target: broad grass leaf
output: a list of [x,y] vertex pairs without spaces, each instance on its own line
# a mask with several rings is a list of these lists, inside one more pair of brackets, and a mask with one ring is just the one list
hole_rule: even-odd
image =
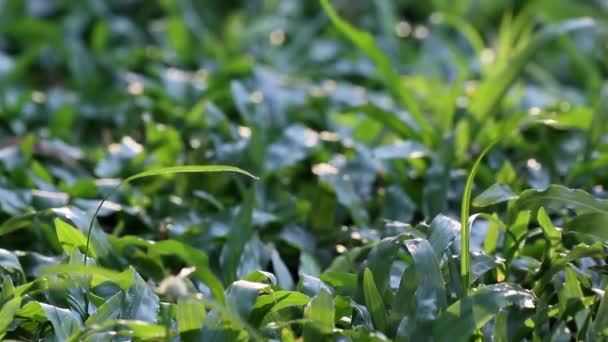
[[175,316],[178,326],[179,332],[182,333],[194,330],[199,330],[202,328],[206,315],[206,308],[203,302],[195,298],[179,298],[175,308],[176,313]]
[[[415,283],[417,287],[414,293],[415,302],[416,304],[415,319],[418,323],[416,336],[427,328],[427,324],[436,318],[437,314],[447,306],[447,300],[445,282],[439,263],[439,261],[430,243],[426,240],[418,238],[405,241],[405,243],[408,250],[413,259],[413,265],[415,272]],[[405,294],[409,293],[405,288]]]
[[0,302],[4,302],[15,296],[15,289],[14,284],[12,278],[8,275],[4,275],[2,278],[2,286],[0,292]]
[[515,305],[522,308],[534,308],[535,296],[530,292],[522,289],[518,286],[510,284],[505,283],[482,287],[451,305],[438,318],[433,327],[433,334],[436,341],[448,341],[453,342],[463,341],[468,341],[473,332],[481,328],[500,312],[504,308],[510,305]]
[[250,316],[251,322],[254,326],[258,326],[268,314],[279,312],[283,309],[291,307],[301,307],[309,303],[311,298],[299,292],[293,291],[272,291],[268,294],[264,294],[258,297],[253,308]]
[[276,249],[273,247],[271,254],[271,261],[274,272],[276,274],[277,280],[279,287],[285,290],[292,290],[295,285],[293,278],[287,266]]
[[[83,233],[64,221],[58,218],[54,220],[56,231],[57,237],[63,248],[66,254],[71,255],[74,248],[86,247],[86,238]],[[91,257],[95,258],[95,253],[94,249],[90,249]]]
[[92,314],[85,322],[85,326],[91,326],[97,324],[102,324],[107,321],[112,320],[118,319],[121,311],[121,307],[124,299],[124,293],[120,291],[111,297]]
[[436,255],[438,260],[441,260],[445,251],[449,247],[460,232],[460,223],[447,216],[441,214],[436,216],[431,223],[430,228],[431,232],[429,236],[428,241],[431,245]]
[[574,209],[578,214],[595,212],[600,213],[608,213],[608,200],[604,200],[596,198],[584,191],[579,189],[571,189],[561,185],[552,185],[543,190],[526,190],[519,194],[519,199],[515,201],[513,211],[519,211],[527,209],[534,211],[538,210],[541,206],[549,210],[558,210],[564,208]]
[[308,304],[312,298],[298,292],[292,291],[278,291],[274,293],[275,298],[274,299],[275,301],[271,308],[269,312],[275,312],[290,306],[302,306]]
[[553,224],[550,218],[542,206],[538,211],[537,220],[542,229],[544,234],[545,234],[546,238],[552,241],[552,246],[555,242],[559,242],[561,239],[561,233]]
[[487,189],[476,197],[473,201],[473,206],[480,207],[485,207],[497,204],[519,198],[511,189],[508,185],[500,183],[494,183],[491,187]]
[[[93,220],[91,222],[91,214],[75,206],[68,206],[66,207],[54,208],[50,211],[66,222],[71,222],[72,225],[82,231],[87,233],[88,250],[93,249],[97,258],[96,260],[103,263],[107,266],[118,267],[121,265],[108,239],[108,235],[103,231],[102,227]],[[86,255],[87,246],[85,246],[85,253],[83,256],[83,261]],[[99,210],[103,207],[103,203],[100,203]],[[89,232],[86,231],[88,225]]]
[[480,252],[473,252],[471,255],[471,282],[474,282],[483,275],[489,271],[495,268],[501,264],[500,259],[494,256],[490,255]]
[[300,274],[300,280],[298,286],[298,290],[308,296],[312,297],[317,296],[319,292],[323,290],[330,293],[333,293],[330,287],[328,286],[322,281],[319,278],[305,274]]
[[365,268],[363,276],[363,287],[365,300],[365,304],[370,314],[375,327],[381,331],[386,332],[388,327],[388,319],[386,309],[381,296],[376,286],[372,272],[367,268]]
[[0,339],[4,337],[12,323],[15,316],[19,310],[22,301],[22,297],[17,296],[8,301],[1,306],[0,311]]
[[118,272],[101,267],[95,266],[90,266],[88,267],[83,265],[69,264],[60,264],[44,268],[41,272],[41,275],[48,275],[65,273],[69,274],[86,275],[92,276],[90,285],[94,287],[105,281],[111,282],[119,286],[122,290],[126,291],[132,286],[134,269],[130,268],[122,272]]
[[240,280],[243,280],[260,283],[269,283],[273,286],[277,286],[277,280],[276,276],[272,273],[264,271],[257,270],[249,274],[242,279]]
[[416,239],[412,239],[405,241],[406,246],[413,259],[417,278],[420,283],[425,283],[440,288],[444,288],[445,284],[440,268],[438,259],[431,245],[428,240],[418,238]]
[[592,235],[604,241],[608,241],[608,212],[595,212],[593,213],[587,213],[577,216],[566,224],[565,227],[566,230],[579,233]]
[[400,282],[399,287],[395,295],[393,302],[391,315],[390,317],[392,320],[401,319],[406,316],[415,317],[416,308],[416,304],[414,300],[415,293],[418,286],[416,279],[415,267],[408,267],[403,273]]
[[384,292],[388,286],[390,271],[392,263],[395,258],[397,253],[402,246],[403,236],[397,236],[395,237],[389,237],[382,240],[369,252],[367,259],[364,263],[363,267],[368,269],[372,272],[376,287],[380,292]]
[[0,267],[10,271],[10,270],[18,272],[23,278],[21,279],[25,279],[25,274],[23,270],[22,266],[16,254],[12,253],[11,251],[0,248]]
[[[566,314],[572,314],[579,310],[572,308],[578,304],[579,304],[584,296],[578,280],[574,270],[569,265],[565,269],[565,280],[563,286],[560,290],[558,294],[559,300],[559,308],[561,316],[566,318]],[[582,309],[581,305],[578,309]],[[576,310],[573,313],[572,310]]]
[[594,112],[591,108],[579,107],[580,108],[575,108],[566,112],[553,113],[547,114],[542,114],[537,117],[537,121],[551,127],[559,129],[577,129],[587,131],[592,127],[593,117]]
[[238,280],[230,285],[226,291],[226,299],[228,307],[240,316],[243,321],[247,321],[259,295],[262,290],[266,289],[269,285],[261,283],[242,280]]
[[309,340],[313,341],[316,339],[323,339],[323,336],[332,333],[334,329],[335,310],[333,297],[327,291],[321,290],[307,305],[304,311],[304,318],[308,320],[308,322],[304,324],[304,340]]
[[159,297],[155,294],[153,290],[137,272],[132,275],[133,279],[131,287],[126,291],[124,300],[121,307],[120,318],[123,319],[143,321],[153,323],[157,322],[158,318],[158,314],[160,307],[160,302]]
[[561,243],[562,236],[561,231],[557,230],[550,218],[542,206],[538,211],[537,220],[544,234],[547,245],[545,249],[545,258],[542,262],[546,264],[550,263],[558,249]]
[[334,289],[337,294],[344,296],[354,297],[356,296],[358,284],[357,285],[358,278],[357,274],[333,271],[324,272],[320,277],[321,280],[329,285]]
[[263,295],[258,298],[254,306],[254,310],[258,310],[266,308],[270,312],[274,312],[290,306],[299,306],[306,305],[310,301],[310,297],[303,294],[299,292],[293,291],[273,291],[272,293]]
[[82,323],[80,318],[75,312],[44,303],[40,303],[36,302],[42,309],[53,327],[54,331],[54,334],[58,341],[66,341],[73,335],[80,331]]

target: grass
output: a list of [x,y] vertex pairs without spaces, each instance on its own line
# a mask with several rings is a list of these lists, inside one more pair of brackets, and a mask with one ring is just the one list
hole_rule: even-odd
[[82,2],[0,0],[0,337],[4,340],[95,341],[126,340],[149,341],[355,341],[606,340],[608,333],[606,242],[608,145],[606,119],[608,11],[602,1],[535,0],[531,1],[334,1],[172,2],[116,1]]

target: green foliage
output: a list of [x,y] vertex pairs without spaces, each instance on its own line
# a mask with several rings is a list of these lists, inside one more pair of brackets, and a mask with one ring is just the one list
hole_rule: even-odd
[[64,341],[337,341],[534,341],[605,340],[608,335],[608,244],[608,176],[607,94],[608,14],[604,1],[535,0],[531,1],[343,1],[113,1],[3,0],[0,9],[0,339]]

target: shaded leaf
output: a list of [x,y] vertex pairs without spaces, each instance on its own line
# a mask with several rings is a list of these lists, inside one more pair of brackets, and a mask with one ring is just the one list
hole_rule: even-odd
[[447,310],[440,315],[434,325],[433,334],[435,337],[436,341],[467,341],[476,329],[480,329],[494,317],[505,307],[509,305],[515,305],[522,308],[534,308],[534,297],[531,293],[511,284],[498,284],[483,287],[476,290],[469,296],[465,297],[451,305]]
[[326,290],[321,290],[309,303],[306,307],[304,313],[304,317],[310,321],[310,323],[304,325],[304,339],[308,340],[313,337],[319,337],[323,335],[332,333],[334,329],[335,308],[332,296]]
[[378,330],[386,331],[388,327],[388,320],[385,306],[381,296],[376,287],[373,276],[373,275],[367,267],[364,271],[363,280],[363,287],[366,307],[368,308],[375,326]]

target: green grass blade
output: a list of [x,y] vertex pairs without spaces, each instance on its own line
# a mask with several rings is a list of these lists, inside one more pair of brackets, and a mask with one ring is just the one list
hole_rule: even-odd
[[131,287],[133,280],[133,268],[123,272],[119,272],[96,266],[86,266],[78,264],[59,264],[57,265],[47,267],[42,270],[41,275],[52,275],[65,273],[67,274],[86,275],[91,277],[92,287],[106,281],[111,282],[119,286],[123,291],[127,291]]
[[386,332],[388,327],[388,320],[385,306],[381,296],[376,286],[372,272],[367,267],[364,271],[363,282],[364,295],[365,299],[365,304],[369,311],[376,328],[381,331]]
[[88,229],[83,264],[86,265],[89,251],[90,241],[92,229],[96,218],[107,199],[119,188],[123,185],[137,179],[153,176],[182,173],[203,173],[226,172],[234,172],[246,175],[255,179],[259,179],[257,177],[239,168],[225,165],[189,165],[185,166],[178,166],[155,169],[138,173],[127,178],[115,187],[99,204],[90,222]]
[[304,340],[311,340],[315,338],[323,339],[325,335],[333,333],[334,327],[334,323],[335,311],[334,300],[331,295],[326,290],[322,290],[306,305],[304,312],[304,316],[308,321],[303,328],[303,332]]
[[0,339],[2,339],[13,321],[13,319],[18,310],[21,305],[22,297],[15,297],[10,300],[3,305],[0,310]]
[[[83,233],[79,230],[59,218],[55,218],[54,222],[56,231],[57,237],[63,248],[66,254],[71,255],[74,248],[79,248],[86,245],[86,239]],[[95,255],[95,251],[91,250],[92,254]]]
[[466,182],[462,198],[461,211],[461,275],[463,282],[462,294],[463,298],[468,293],[470,284],[470,257],[469,253],[470,247],[470,235],[469,218],[472,194],[472,189],[474,184],[474,180],[483,159],[488,152],[497,144],[499,140],[495,140],[483,150],[475,162],[470,172]]
[[259,178],[246,171],[236,167],[225,165],[187,165],[185,166],[178,166],[168,167],[146,171],[133,175],[124,180],[122,184],[141,178],[160,175],[180,173],[199,173],[222,172],[233,172],[243,174],[255,179]]
[[85,321],[85,325],[90,326],[97,324],[102,324],[108,320],[117,319],[120,313],[121,306],[123,301],[124,293],[120,291],[111,297],[102,305]]
[[492,112],[507,91],[515,81],[529,61],[540,48],[549,42],[561,35],[580,30],[593,27],[595,22],[589,18],[579,18],[577,19],[568,20],[556,25],[552,25],[541,31],[522,48],[518,50],[500,69],[491,76],[482,82],[476,92],[471,102],[470,109],[476,119],[482,120]]
[[577,189],[571,189],[561,185],[551,185],[547,188],[542,190],[531,189],[523,191],[515,202],[513,209],[515,211],[526,210],[536,211],[542,206],[547,209],[556,210],[566,207],[575,210],[578,214],[589,213],[601,213],[608,214],[608,200],[598,199],[583,190]]
[[400,75],[395,71],[386,55],[381,51],[375,42],[373,36],[367,32],[359,30],[351,25],[340,17],[328,0],[321,0],[321,4],[323,8],[336,28],[372,59],[376,66],[378,73],[389,89],[410,112],[412,116],[425,134],[429,136],[433,135],[433,129],[423,115],[422,111],[414,98],[405,87],[402,86]]

